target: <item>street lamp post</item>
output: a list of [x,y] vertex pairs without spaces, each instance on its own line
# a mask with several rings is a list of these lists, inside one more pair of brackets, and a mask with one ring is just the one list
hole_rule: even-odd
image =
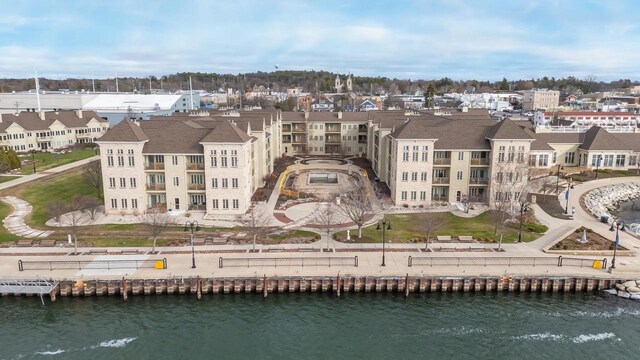
[[521,243],[522,241],[522,234],[523,218],[524,212],[528,211],[529,209],[529,203],[527,202],[522,202],[520,205],[520,219],[519,228],[518,241],[516,242]]
[[382,261],[381,266],[386,266],[385,261],[385,242],[386,230],[391,230],[391,222],[388,220],[384,219],[378,221],[376,230],[382,230],[382,245],[383,243]]
[[559,179],[560,171],[562,168],[561,164],[557,164],[557,173],[556,190],[556,194],[558,194],[559,188]]
[[188,221],[185,223],[184,230],[185,232],[189,230],[190,228],[191,232],[191,237],[190,237],[192,249],[192,268],[196,268],[195,258],[194,237],[194,231],[200,231],[201,229],[197,221]]
[[33,172],[35,175],[36,171],[35,154],[35,150],[32,150],[31,152],[32,156]]
[[597,155],[596,160],[596,164],[595,179],[598,179],[598,171],[600,162],[602,158],[602,155]]
[[567,189],[565,194],[566,204],[565,210],[565,214],[568,214],[569,206],[569,193],[571,186],[571,182],[568,182],[567,185]]
[[613,257],[612,259],[610,269],[610,273],[614,268],[615,270],[615,264],[618,246],[619,246],[619,230],[625,231],[625,225],[624,221],[620,220],[614,220],[609,230],[613,232],[615,228],[616,234]]

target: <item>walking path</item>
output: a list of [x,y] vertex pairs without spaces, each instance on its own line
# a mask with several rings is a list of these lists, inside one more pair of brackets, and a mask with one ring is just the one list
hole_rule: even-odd
[[52,231],[45,231],[33,229],[24,223],[24,217],[31,213],[32,207],[29,203],[13,196],[8,196],[0,198],[0,199],[14,208],[13,212],[2,221],[6,229],[12,234],[28,238],[45,238],[54,232]]
[[0,183],[0,190],[2,190],[18,185],[54,174],[66,171],[73,168],[87,164],[94,161],[99,160],[100,156],[95,156],[88,158],[48,169],[43,171],[28,175],[23,175],[18,179],[16,179],[2,183]]

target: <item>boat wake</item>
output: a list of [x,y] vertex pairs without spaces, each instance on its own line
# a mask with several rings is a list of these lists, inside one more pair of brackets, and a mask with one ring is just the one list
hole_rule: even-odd
[[35,355],[40,355],[44,356],[49,355],[57,355],[65,353],[86,351],[87,350],[92,350],[100,348],[124,348],[128,344],[132,342],[138,338],[136,337],[128,337],[130,338],[115,339],[103,341],[95,345],[80,348],[66,349],[48,350],[36,352]]
[[521,335],[512,337],[513,340],[532,341],[547,341],[571,343],[580,344],[595,341],[612,340],[621,341],[615,334],[610,332],[594,334],[583,334],[576,336],[570,336],[559,334],[554,334],[547,332],[543,333],[538,333]]

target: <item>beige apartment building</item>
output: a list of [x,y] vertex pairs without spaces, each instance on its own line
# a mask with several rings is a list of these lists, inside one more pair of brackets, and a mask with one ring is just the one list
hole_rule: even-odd
[[105,212],[109,214],[134,214],[157,208],[162,211],[203,211],[209,219],[222,215],[235,215],[245,213],[250,205],[252,193],[264,183],[264,177],[273,171],[273,160],[280,155],[280,112],[257,112],[245,115],[233,111],[219,114],[196,113],[191,116],[163,116],[136,123],[126,120],[118,124],[99,140],[104,184]]
[[596,127],[558,130],[524,121],[495,120],[483,109],[437,109],[425,111],[388,111],[353,113],[316,113],[268,111],[230,111],[211,114],[199,113],[157,117],[136,124],[128,120],[112,128],[99,140],[105,188],[106,212],[111,213],[136,213],[152,208],[179,211],[202,211],[209,217],[242,214],[250,207],[253,193],[264,184],[264,177],[273,171],[274,159],[283,156],[360,156],[370,159],[376,180],[388,186],[391,198],[396,205],[417,206],[443,202],[517,201],[525,190],[530,168],[553,170],[559,165],[621,169],[636,168],[640,149],[640,132]]
[[109,127],[108,122],[100,117],[93,111],[80,111],[22,112],[16,115],[12,114],[0,114],[0,148],[13,149],[17,152],[48,151],[66,148],[79,143],[92,143],[105,134]]
[[523,91],[523,96],[522,109],[526,111],[541,110],[553,109],[558,107],[559,101],[559,91],[542,89],[534,89],[534,90]]

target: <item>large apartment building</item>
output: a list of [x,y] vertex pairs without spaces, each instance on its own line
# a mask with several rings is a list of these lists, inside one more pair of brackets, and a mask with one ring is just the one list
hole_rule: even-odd
[[108,131],[109,126],[108,122],[100,117],[93,111],[80,111],[22,112],[16,115],[12,114],[0,114],[0,148],[13,149],[18,152],[41,151],[47,151],[66,148],[78,143],[93,143]]
[[274,159],[280,155],[281,127],[281,113],[277,111],[258,111],[241,115],[237,111],[211,115],[204,113],[187,116],[158,117],[137,123],[127,120],[122,121],[99,140],[104,186],[105,212],[109,214],[122,213],[137,213],[153,208],[164,210],[191,210],[204,211],[209,218],[219,215],[245,213],[250,205],[252,193],[264,183],[264,177],[272,172]]
[[332,155],[361,156],[369,159],[378,181],[388,184],[392,200],[398,205],[417,206],[436,202],[489,201],[505,199],[517,200],[526,187],[530,168],[556,169],[556,165],[627,169],[637,166],[640,149],[640,132],[596,127],[557,130],[523,121],[504,120],[497,123],[486,110],[462,108],[419,111],[387,111],[352,113],[326,112],[234,111],[215,113],[197,113],[158,117],[136,123],[125,121],[111,129],[100,140],[107,213],[138,212],[151,208],[205,211],[208,217],[243,213],[249,208],[253,192],[264,183],[264,177],[272,172],[274,159],[283,156],[325,156]]

